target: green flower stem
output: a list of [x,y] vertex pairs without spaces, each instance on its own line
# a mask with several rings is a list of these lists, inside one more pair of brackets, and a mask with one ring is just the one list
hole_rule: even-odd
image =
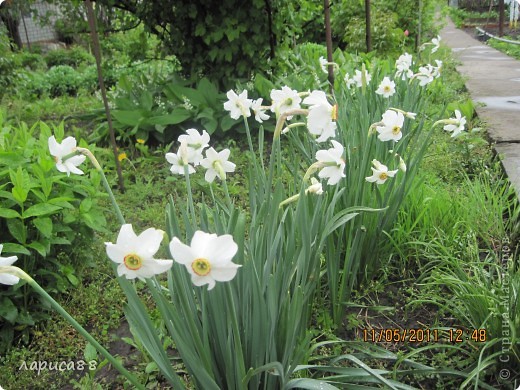
[[286,199],[279,204],[279,208],[284,208],[282,207],[288,204],[298,200],[300,196],[300,194],[296,194]]
[[188,199],[188,205],[192,218],[193,223],[195,223],[196,219],[196,217],[191,189],[191,185],[189,175],[189,168],[187,164],[185,164],[184,167],[184,172],[186,180],[187,191]]
[[246,116],[243,116],[244,126],[245,124],[247,138],[250,152],[251,152],[254,167],[257,172],[258,170],[258,164],[252,141],[252,139],[250,130],[248,122]]
[[119,207],[105,175],[102,168],[99,163],[95,157],[89,149],[83,148],[78,147],[76,150],[81,153],[87,156],[90,160],[96,169],[101,175],[102,181],[105,188],[109,196],[115,212],[118,219],[121,225],[126,223],[121,211]]
[[287,117],[295,115],[308,115],[309,110],[303,109],[295,109],[293,110],[285,111],[285,112],[281,114],[277,121],[273,137],[273,140],[279,138]]
[[228,188],[226,179],[224,178],[222,181],[223,186],[225,194],[226,199],[228,206],[229,211],[231,211],[232,206],[232,202],[230,197]]
[[128,381],[138,389],[145,389],[145,387],[139,382],[135,376],[125,369],[123,365],[91,336],[89,332],[84,329],[68,312],[45,291],[38,283],[22,270],[20,268],[13,266],[7,267],[0,267],[0,273],[8,273],[18,277],[27,281],[29,285],[45,299],[50,303],[52,307],[74,327],[83,337],[97,349],[99,353],[103,355]]

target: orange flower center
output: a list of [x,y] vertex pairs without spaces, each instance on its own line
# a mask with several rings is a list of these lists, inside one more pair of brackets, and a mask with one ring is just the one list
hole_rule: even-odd
[[207,259],[203,258],[196,258],[192,263],[191,265],[193,272],[199,276],[205,276],[209,274],[211,270],[211,265],[209,261]]
[[128,254],[128,255],[124,257],[124,263],[127,268],[134,271],[139,269],[142,267],[143,263],[141,257],[135,254]]

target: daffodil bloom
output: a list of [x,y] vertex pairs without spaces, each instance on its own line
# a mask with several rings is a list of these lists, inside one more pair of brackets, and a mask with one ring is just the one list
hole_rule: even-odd
[[[361,71],[357,70],[356,69],[353,79],[357,86],[361,88],[363,85],[363,74]],[[369,71],[364,70],[364,76],[366,84],[368,86],[371,80],[371,75],[367,72]]]
[[344,80],[346,84],[347,89],[351,89],[352,86],[356,84],[356,82],[352,77],[351,79],[348,73],[347,73],[344,78]]
[[437,67],[433,67],[432,65],[432,74],[434,78],[436,78],[440,77],[442,69],[442,61],[438,60],[435,60]]
[[329,104],[326,95],[323,91],[314,90],[303,100],[303,104],[310,105],[307,123],[308,129],[311,134],[318,136],[316,140],[318,142],[323,142],[336,135],[337,106]]
[[427,66],[419,68],[419,73],[418,73],[413,76],[419,80],[419,84],[420,86],[424,86],[430,83],[434,80],[434,68],[432,65],[428,64]]
[[411,69],[413,57],[409,54],[408,53],[404,53],[396,60],[396,64],[395,65],[397,70],[396,73],[396,77],[398,78],[400,77],[403,81],[407,78],[411,78],[413,76],[413,72]]
[[226,172],[234,172],[236,165],[228,160],[230,153],[230,149],[225,149],[217,153],[214,148],[209,148],[206,152],[206,158],[201,161],[202,166],[207,169],[205,176],[205,180],[211,184],[217,176],[222,180],[226,180]]
[[[289,111],[300,109],[300,104],[302,100],[297,91],[292,89],[287,86],[283,86],[281,90],[272,90],[270,94],[272,101],[271,111],[275,113],[277,117],[283,114],[284,112]],[[288,115],[287,120],[289,120],[293,117]]]
[[443,122],[447,123],[444,127],[444,131],[452,132],[451,137],[455,137],[459,135],[460,133],[464,131],[466,122],[466,118],[462,116],[461,112],[459,110],[455,110],[455,118],[451,118]]
[[177,140],[182,144],[186,144],[188,151],[188,162],[198,166],[203,157],[202,154],[203,150],[209,146],[210,137],[208,133],[204,130],[200,134],[196,129],[191,129],[186,130],[186,134],[180,135]]
[[[0,284],[11,285],[17,284],[19,280],[19,278],[13,275],[8,274],[4,273],[0,273]],[[10,266],[15,262],[18,260],[17,256],[4,257],[0,256],[0,267],[9,266]],[[3,249],[3,245],[0,245],[0,255]]]
[[183,244],[176,236],[172,239],[169,246],[171,255],[177,263],[184,265],[191,276],[192,281],[195,286],[199,286],[208,285],[208,291],[213,289],[217,282],[228,282],[234,278],[240,265],[233,263],[232,260],[238,250],[238,246],[234,241],[232,236],[228,234],[219,236],[201,231],[196,231],[191,241],[191,246]]
[[264,99],[260,98],[255,100],[252,103],[251,109],[252,109],[255,115],[255,120],[260,123],[262,123],[266,120],[270,118],[269,117],[265,112],[266,108],[262,105],[263,100]]
[[187,139],[183,139],[177,153],[166,153],[165,157],[167,161],[171,164],[170,171],[174,174],[185,175],[185,167],[189,168],[188,169],[188,175],[196,172],[194,167],[189,163],[195,159],[191,156],[194,154],[193,150],[190,151],[187,144]]
[[167,271],[172,267],[173,260],[162,260],[153,258],[159,248],[164,236],[164,232],[153,228],[149,228],[137,236],[134,232],[131,224],[124,224],[121,228],[115,244],[111,243],[105,243],[108,257],[114,262],[118,264],[117,270],[118,276],[124,276],[128,279],[133,279],[138,278],[142,280]]
[[81,164],[86,160],[86,156],[82,155],[69,156],[76,152],[77,142],[75,138],[70,136],[64,139],[61,144],[56,141],[54,134],[48,138],[48,144],[51,156],[53,156],[56,163],[56,167],[60,172],[67,173],[67,177],[72,173],[80,175],[84,174],[84,172],[77,168]]
[[308,193],[312,193],[318,195],[322,195],[323,193],[323,188],[321,182],[319,182],[316,178],[312,177],[311,180],[311,184],[305,191],[306,195]]
[[433,46],[431,53],[434,53],[439,49],[441,38],[439,34],[437,37],[432,39],[431,43]]
[[394,81],[390,80],[388,77],[384,77],[378,88],[375,92],[380,95],[381,95],[386,98],[388,98],[394,94],[396,93],[395,85]]
[[379,134],[378,139],[382,141],[391,141],[389,140],[397,141],[402,138],[402,134],[401,130],[404,122],[404,117],[402,113],[391,110],[387,110],[382,117],[382,126],[377,126],[376,130]]
[[372,163],[374,167],[370,169],[372,169],[373,175],[369,177],[366,177],[366,181],[370,182],[374,182],[379,185],[384,184],[389,177],[394,177],[398,170],[389,171],[387,166],[381,164],[378,160],[374,159]]
[[319,63],[322,71],[326,74],[328,73],[327,67],[328,65],[328,61],[322,56],[320,56],[319,59]]
[[346,177],[344,170],[346,165],[343,156],[344,148],[340,143],[334,140],[331,140],[333,147],[327,150],[321,150],[317,151],[315,156],[318,165],[321,169],[317,176],[323,179],[328,179],[327,184],[330,185],[334,185],[338,183],[342,177]]
[[233,90],[229,90],[227,94],[228,101],[224,103],[224,109],[230,112],[231,118],[236,120],[241,116],[248,117],[251,115],[250,110],[252,104],[252,100],[247,98],[247,90],[242,91],[238,96]]

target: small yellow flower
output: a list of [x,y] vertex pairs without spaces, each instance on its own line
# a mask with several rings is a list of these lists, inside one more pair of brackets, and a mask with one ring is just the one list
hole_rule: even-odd
[[127,159],[127,154],[124,152],[123,152],[118,155],[118,159],[120,162],[125,159]]
[[136,141],[138,144],[144,144],[145,142],[145,140],[143,139],[138,138]]

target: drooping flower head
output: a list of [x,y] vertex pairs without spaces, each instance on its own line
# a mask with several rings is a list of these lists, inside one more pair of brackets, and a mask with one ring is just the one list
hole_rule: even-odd
[[185,167],[189,168],[188,169],[188,175],[196,172],[195,168],[189,163],[195,161],[194,154],[195,154],[194,150],[189,148],[187,143],[189,139],[182,139],[181,143],[177,152],[178,153],[166,153],[165,157],[167,161],[171,164],[170,171],[174,174],[185,175]]
[[[8,274],[4,273],[0,273],[0,284],[11,285],[17,284],[19,280],[19,278],[13,275]],[[11,266],[11,265],[18,260],[17,256],[3,257],[0,256],[0,267],[7,266]],[[3,245],[0,245],[0,255],[3,249]]]
[[[80,175],[84,174],[84,172],[77,168],[81,164],[86,160],[86,156],[82,155],[78,155],[70,156],[72,154],[76,151],[77,143],[76,139],[70,136],[64,139],[61,144],[56,141],[54,134],[48,138],[48,143],[50,154],[53,156],[56,163],[56,167],[60,172],[67,173],[67,177],[72,173]],[[65,156],[69,156],[64,160]]]
[[452,138],[457,136],[462,132],[464,131],[466,122],[466,118],[462,116],[461,112],[459,110],[455,110],[455,118],[450,118],[449,120],[445,121],[445,123],[449,123],[444,126],[444,130],[450,132],[452,132],[451,136]]
[[441,38],[439,34],[437,37],[432,39],[431,43],[433,46],[431,53],[434,53],[439,49]]
[[164,235],[163,231],[152,228],[147,229],[138,236],[134,232],[131,224],[124,224],[121,228],[116,243],[105,243],[108,257],[114,262],[118,264],[117,270],[118,276],[124,276],[128,279],[133,279],[138,278],[142,280],[167,271],[173,264],[173,260],[161,260],[152,258],[158,250]]
[[382,117],[382,126],[377,126],[376,129],[379,134],[378,139],[382,141],[391,141],[389,140],[397,141],[402,138],[402,129],[404,122],[404,116],[401,112],[397,112],[393,110],[387,110]]
[[194,285],[199,286],[208,285],[208,290],[212,290],[217,282],[226,282],[232,280],[236,275],[238,268],[242,266],[231,262],[239,247],[234,241],[232,236],[228,234],[219,236],[201,231],[196,231],[191,241],[190,246],[184,244],[176,237],[173,238],[169,246],[171,255],[177,263],[184,265],[191,276],[192,281]]
[[[281,90],[272,90],[270,94],[272,101],[271,111],[275,113],[277,117],[278,117],[287,111],[293,110],[300,109],[300,104],[302,100],[297,91],[292,89],[287,86],[283,86]],[[293,117],[288,115],[287,120],[289,120]]]
[[409,54],[408,53],[404,53],[396,60],[396,64],[395,65],[397,70],[396,73],[396,78],[400,78],[404,81],[406,78],[410,78],[413,76],[413,72],[411,69],[413,57]]
[[394,94],[396,92],[395,85],[394,81],[390,80],[388,77],[384,77],[378,88],[375,92],[380,95],[381,95],[386,98],[388,98]]
[[434,67],[430,64],[427,65],[419,68],[419,72],[413,76],[419,80],[419,84],[420,86],[424,86],[430,83],[434,80],[435,75],[434,71]]
[[374,182],[379,185],[385,183],[388,178],[394,177],[398,170],[389,171],[387,166],[381,164],[378,160],[374,159],[372,163],[374,167],[372,167],[373,175],[369,177],[366,177],[366,181],[370,182]]
[[323,73],[328,74],[328,68],[327,70],[328,62],[322,55],[321,57],[320,55],[319,60],[320,67],[323,72]]
[[344,170],[346,165],[343,157],[344,147],[338,142],[334,140],[331,140],[333,147],[327,150],[321,150],[317,151],[315,157],[319,164],[322,168],[318,174],[319,177],[328,179],[327,184],[330,185],[334,185],[338,183],[342,177],[346,177]]
[[311,134],[318,136],[316,140],[318,142],[324,142],[335,135],[337,115],[337,106],[329,104],[326,95],[323,91],[314,90],[303,100],[303,104],[309,105],[309,112],[307,122],[308,129]]
[[354,78],[350,78],[349,73],[346,73],[344,80],[346,84],[347,89],[351,89],[352,86],[356,84],[356,80],[355,82]]
[[205,180],[211,184],[217,176],[222,180],[226,180],[226,172],[234,172],[236,165],[228,160],[230,155],[230,149],[225,149],[217,153],[214,148],[210,148],[206,150],[206,158],[201,161],[202,166],[207,169],[205,176]]
[[188,150],[188,162],[198,166],[203,157],[202,154],[203,150],[209,146],[210,137],[208,133],[204,129],[201,134],[195,129],[188,129],[185,134],[179,136],[178,139],[182,146],[183,142],[187,146]]
[[252,104],[252,100],[247,98],[247,90],[242,91],[238,96],[233,90],[229,90],[227,94],[228,101],[224,103],[224,109],[230,112],[231,118],[236,120],[241,116],[248,117],[251,115],[250,110]]
[[252,103],[251,109],[252,109],[255,115],[255,120],[260,123],[262,123],[266,120],[270,118],[269,117],[266,113],[265,114],[266,108],[262,106],[263,99],[261,98],[254,100]]

